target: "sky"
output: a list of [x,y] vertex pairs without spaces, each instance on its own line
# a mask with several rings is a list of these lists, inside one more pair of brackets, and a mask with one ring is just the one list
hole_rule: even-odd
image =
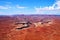
[[60,15],[60,0],[0,0],[0,15],[12,15],[23,14],[28,15],[35,14],[39,14],[42,15],[40,14],[45,15]]

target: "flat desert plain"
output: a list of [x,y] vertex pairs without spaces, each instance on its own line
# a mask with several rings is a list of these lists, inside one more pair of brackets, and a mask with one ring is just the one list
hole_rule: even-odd
[[[60,16],[58,15],[16,15],[12,16],[0,16],[0,40],[60,40]],[[29,24],[31,25],[27,28],[20,29],[16,29],[16,28],[22,26],[19,24],[20,25],[16,25],[15,26],[16,22],[21,22],[19,21],[23,22],[21,21],[28,21],[32,23],[33,24]],[[50,20],[50,22],[44,22],[44,21],[48,21],[46,20]],[[41,21],[42,19],[43,21]],[[42,22],[42,23],[41,24],[41,22]]]

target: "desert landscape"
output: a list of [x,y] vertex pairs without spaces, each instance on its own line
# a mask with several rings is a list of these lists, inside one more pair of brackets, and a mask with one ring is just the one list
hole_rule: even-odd
[[[58,15],[15,15],[11,16],[0,16],[0,40],[60,40],[60,16]],[[29,24],[29,28],[28,26],[25,28],[20,29],[16,29],[16,28],[20,28],[24,25],[20,24],[17,25],[16,23],[19,22],[17,23],[22,22],[24,21],[26,21],[24,22],[28,21],[33,24]],[[25,26],[26,26],[26,25],[25,24]]]

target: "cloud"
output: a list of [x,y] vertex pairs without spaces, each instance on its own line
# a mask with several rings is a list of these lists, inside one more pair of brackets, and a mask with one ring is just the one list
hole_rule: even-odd
[[42,7],[39,8],[35,7],[36,13],[45,14],[55,14],[60,13],[60,1],[56,1],[52,6],[49,6],[41,8]]
[[22,6],[17,5],[16,6],[17,8],[22,9],[27,8]]
[[57,7],[55,8],[60,9],[60,1],[57,1],[56,3]]
[[6,6],[0,6],[0,9],[10,9],[12,7]]

